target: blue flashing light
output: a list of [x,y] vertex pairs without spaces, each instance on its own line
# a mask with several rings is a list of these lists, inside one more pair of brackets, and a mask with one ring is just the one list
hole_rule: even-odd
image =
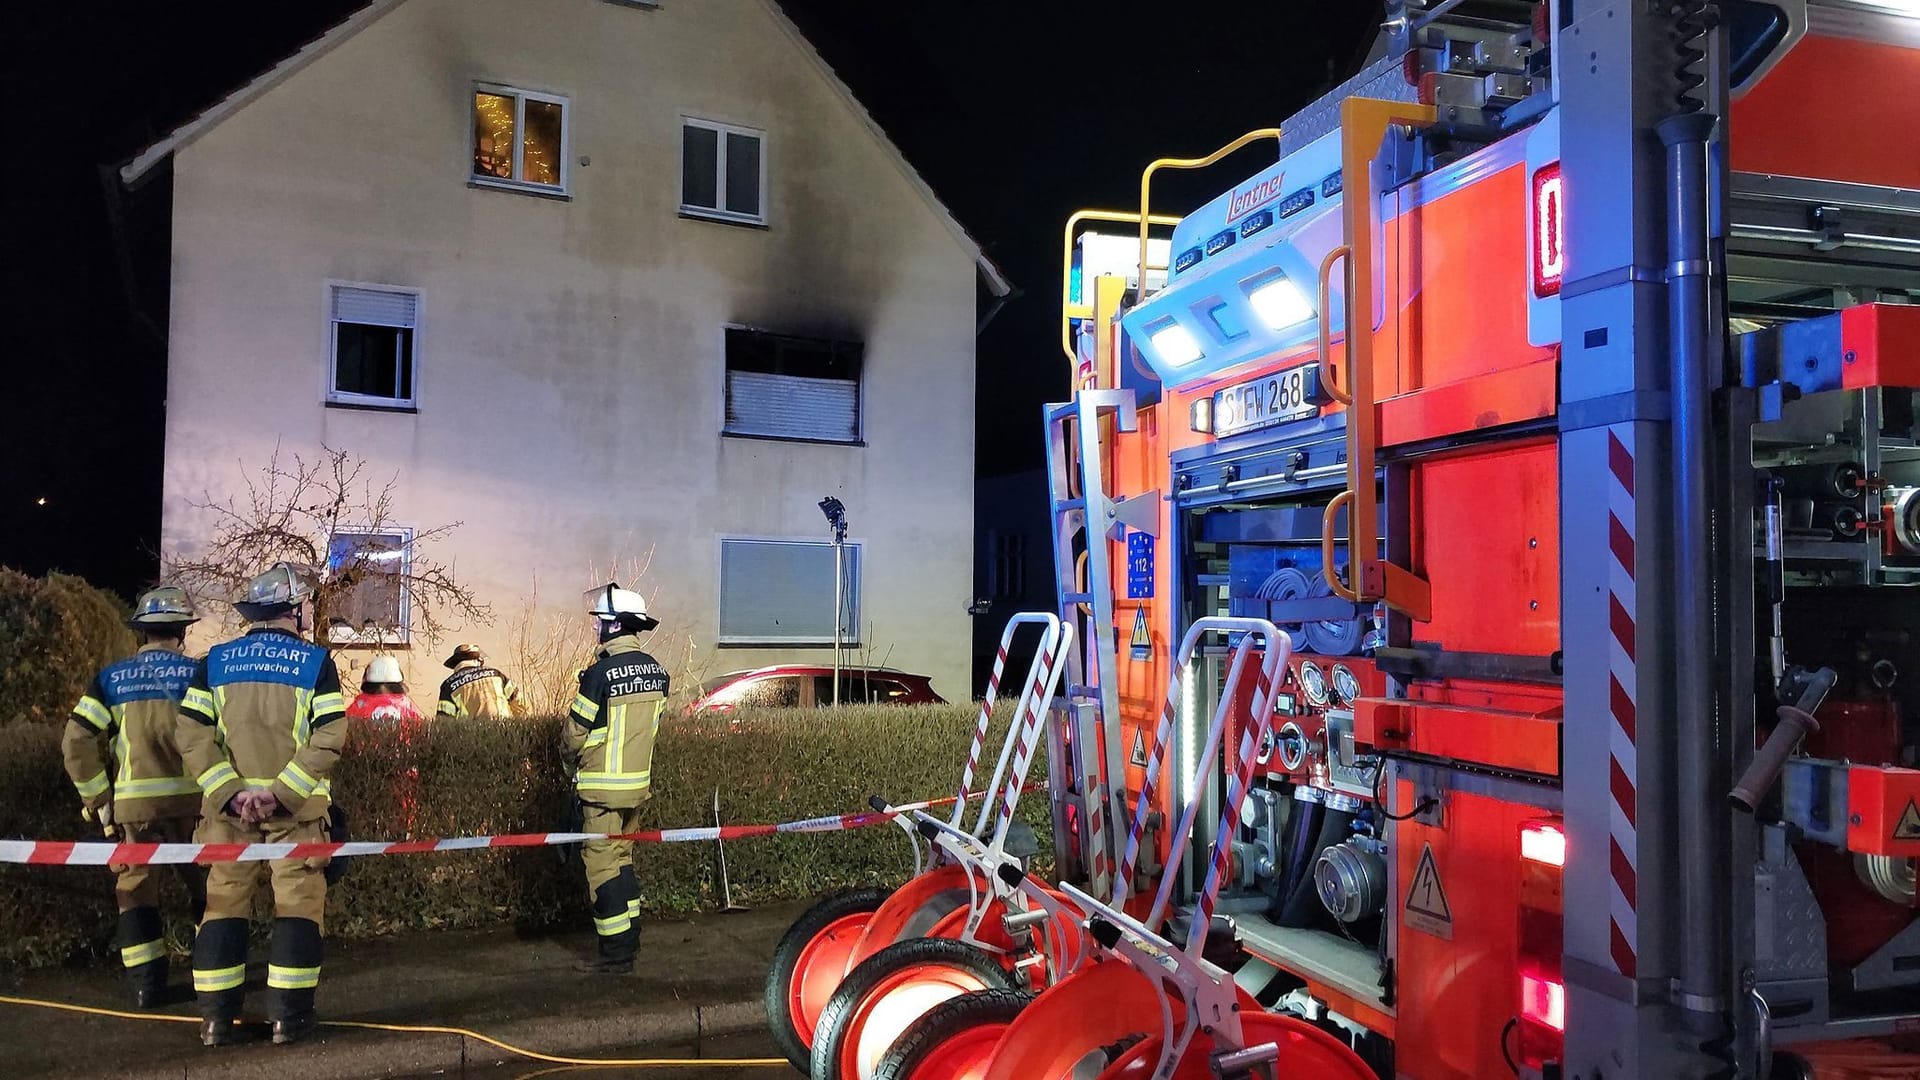
[[1320,192],[1323,197],[1331,197],[1343,191],[1343,173],[1336,171],[1323,179],[1320,183]]
[[1193,247],[1182,252],[1175,258],[1173,266],[1173,273],[1178,274],[1190,269],[1201,262],[1204,253],[1200,247]]
[[1209,256],[1215,255],[1233,245],[1238,239],[1235,229],[1229,228],[1210,237],[1205,244],[1205,254]]
[[1312,206],[1315,200],[1314,190],[1310,188],[1304,188],[1286,197],[1280,204],[1278,210],[1280,218],[1284,219],[1295,215]]
[[1247,238],[1271,226],[1275,220],[1272,210],[1260,210],[1248,216],[1238,227],[1238,235],[1242,238]]

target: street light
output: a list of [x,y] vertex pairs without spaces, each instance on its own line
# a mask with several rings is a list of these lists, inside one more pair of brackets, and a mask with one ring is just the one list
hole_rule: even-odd
[[843,560],[844,543],[848,527],[844,505],[835,497],[829,496],[822,499],[818,504],[829,525],[834,554],[835,577],[834,588],[834,657],[833,706],[837,708],[841,703],[843,620],[844,607],[843,594],[844,579]]

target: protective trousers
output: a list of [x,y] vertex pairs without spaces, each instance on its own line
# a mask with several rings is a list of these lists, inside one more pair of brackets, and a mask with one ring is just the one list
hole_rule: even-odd
[[[159,993],[167,983],[169,970],[168,953],[159,904],[161,883],[158,866],[113,864],[111,868],[116,874],[116,896],[118,911],[118,940],[122,962],[134,993]],[[198,820],[194,818],[161,818],[118,826],[120,841],[131,844],[185,843],[191,841]],[[199,867],[183,866],[178,868],[190,901],[192,917],[197,924],[205,907],[205,874]]]
[[[275,912],[267,979],[273,998],[272,1018],[293,1019],[312,1013],[322,960],[322,933],[326,888],[324,874],[327,858],[213,864],[207,886],[207,910],[194,946],[194,982],[203,1018],[223,1023],[234,1019],[243,1003],[249,926],[257,890],[263,878],[270,879]],[[227,844],[266,843],[323,843],[328,840],[326,819],[298,822],[278,817],[256,826],[224,815],[204,821],[198,837],[202,843]]]
[[[632,842],[599,838],[583,842],[582,855],[597,935],[599,959],[610,964],[630,964],[636,955],[640,930],[639,923],[640,891],[632,860]],[[583,832],[620,834],[638,831],[639,807],[607,807],[587,803],[583,807]]]

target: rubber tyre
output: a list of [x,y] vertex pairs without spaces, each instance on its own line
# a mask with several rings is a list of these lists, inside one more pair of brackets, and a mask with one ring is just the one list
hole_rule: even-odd
[[957,940],[936,938],[915,938],[895,943],[871,956],[850,971],[822,1011],[812,1044],[810,1063],[812,1080],[856,1080],[843,1074],[841,1063],[854,1020],[864,1015],[870,997],[901,974],[916,968],[946,970],[978,982],[981,989],[1014,989],[1012,977],[994,955],[978,947]]
[[950,1076],[937,1077],[931,1072],[922,1078],[916,1074],[931,1063],[937,1068],[943,1064],[932,1060],[957,1037],[972,1033],[977,1036],[990,1028],[996,1037],[1035,997],[1023,990],[986,990],[959,996],[942,1003],[913,1023],[888,1051],[876,1068],[876,1080],[951,1080]]
[[791,991],[799,963],[816,938],[835,924],[876,911],[893,890],[882,888],[855,888],[828,895],[806,911],[793,923],[774,950],[764,990],[764,1002],[770,1029],[776,1043],[796,1069],[804,1072],[809,1068],[812,1031],[799,1031],[794,1021]]

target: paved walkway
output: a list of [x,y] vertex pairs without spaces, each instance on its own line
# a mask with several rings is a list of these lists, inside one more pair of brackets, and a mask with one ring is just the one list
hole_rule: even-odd
[[[323,1019],[466,1028],[544,1053],[583,1057],[778,1057],[765,1033],[761,994],[771,950],[805,904],[647,924],[633,977],[576,975],[569,967],[590,945],[590,934],[520,939],[511,931],[420,934],[388,940],[330,944],[318,1003]],[[234,1080],[271,1074],[321,1080],[435,1075],[509,1080],[554,1067],[523,1060],[461,1035],[389,1033],[324,1027],[311,1041],[288,1049],[257,1042],[218,1050],[203,1050],[189,1024],[140,1022],[0,1004],[0,1039],[7,1077],[107,1077],[134,1080]],[[100,966],[0,975],[0,993],[112,1009],[128,1008],[116,971]],[[787,1068],[647,1070],[646,1077],[765,1078],[793,1076]],[[250,968],[250,1007],[265,1010],[264,956]],[[193,1015],[184,995],[171,1014]],[[186,983],[188,973],[176,962],[174,983]],[[582,1074],[605,1078],[625,1073],[595,1070]]]

